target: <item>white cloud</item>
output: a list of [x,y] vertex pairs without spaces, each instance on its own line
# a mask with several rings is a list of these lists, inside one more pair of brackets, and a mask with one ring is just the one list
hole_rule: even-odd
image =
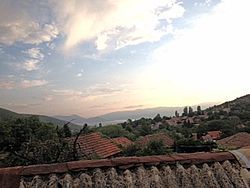
[[54,95],[58,98],[62,96],[64,100],[74,101],[78,103],[81,102],[87,102],[95,100],[100,100],[104,98],[108,99],[107,98],[118,95],[122,93],[123,89],[121,86],[117,86],[116,88],[111,87],[109,83],[106,83],[102,84],[96,84],[82,90],[67,89],[63,89],[53,90]]
[[38,70],[39,68],[39,64],[42,59],[43,61],[44,55],[45,54],[41,53],[40,48],[36,47],[37,48],[31,48],[23,52],[28,55],[30,59],[26,60],[23,67],[25,70],[30,71]]
[[8,80],[0,80],[0,89],[10,89],[25,88],[23,89],[28,88],[42,86],[48,84],[48,81],[44,80],[22,80],[19,82],[20,81]]
[[[69,49],[80,43],[90,40],[94,40],[97,49],[100,50],[119,48],[129,45],[133,45],[148,41],[149,42],[157,41],[171,29],[171,21],[182,16],[185,11],[181,3],[178,3],[177,0],[125,0],[105,0],[101,1],[97,0],[65,0],[59,1],[53,0],[49,0],[43,3],[35,2],[28,4],[23,1],[5,0],[0,1],[0,43],[10,45],[16,42],[21,42],[29,44],[40,44],[44,42],[50,42],[60,34],[58,33],[64,33],[66,37],[65,49]],[[159,27],[160,19],[168,22],[165,27]],[[54,19],[52,10],[54,11],[56,17],[55,22],[51,22],[51,18]],[[46,13],[50,13],[53,16],[49,17]],[[50,9],[44,12],[40,10]],[[54,44],[49,47],[54,48]],[[45,5],[46,9],[42,9]],[[49,18],[45,19],[46,15]]]
[[84,72],[84,70],[82,68],[80,72],[75,75],[78,77],[82,77]]
[[42,86],[47,84],[49,82],[45,80],[24,80],[20,83],[20,87],[23,88],[28,88]]
[[80,77],[84,76],[83,75],[82,73],[79,73],[75,76]]
[[82,42],[94,39],[96,43],[97,49],[102,50],[108,47],[119,48],[129,45],[136,44],[147,41],[157,41],[168,31],[168,26],[162,29],[158,28],[159,24],[159,19],[163,19],[169,22],[174,19],[182,16],[185,10],[182,5],[175,0],[125,0],[105,0],[101,1],[97,0],[75,0],[69,1],[65,0],[60,2],[54,1],[56,13],[58,17],[58,20],[61,20],[61,25],[64,25],[64,29],[67,39],[65,44],[65,48],[68,49]]
[[83,92],[75,90],[65,89],[56,89],[52,91],[57,95],[62,96],[71,96],[80,95],[78,96],[83,95]]
[[211,6],[212,2],[212,0],[202,0],[204,1],[199,1],[194,3],[194,6],[199,7],[207,7]]
[[31,48],[24,52],[24,53],[28,54],[30,58],[42,60],[44,57],[45,56],[41,53],[40,48],[36,47],[37,48]]
[[49,95],[43,98],[45,99],[43,100],[48,101],[52,101],[53,100],[53,96]]
[[[14,44],[16,42],[22,42],[28,44],[39,44],[44,42],[48,42],[52,40],[58,36],[59,32],[55,24],[53,23],[49,23],[43,22],[39,16],[32,14],[32,10],[29,9],[27,3],[24,1],[2,0],[0,3],[0,43],[10,45]],[[38,12],[34,13],[38,15]],[[31,6],[32,3],[28,4]]]
[[36,30],[31,31],[28,36],[21,40],[22,41],[25,43],[35,44],[39,44],[45,42],[49,42],[51,41],[58,36],[59,32],[55,24],[45,24],[43,25],[38,25],[36,29]]
[[55,25],[48,25],[50,24],[40,25],[35,22],[27,22],[23,20],[22,20],[11,23],[7,23],[7,24],[0,23],[0,43],[11,45],[14,43],[19,41],[28,44],[39,44],[44,42],[48,42],[52,40],[57,37],[58,33],[58,31]]
[[24,64],[23,68],[28,71],[32,71],[40,69],[39,68],[39,60],[34,59],[31,59],[27,60]]
[[13,89],[15,87],[15,83],[12,81],[10,81],[0,80],[0,89]]

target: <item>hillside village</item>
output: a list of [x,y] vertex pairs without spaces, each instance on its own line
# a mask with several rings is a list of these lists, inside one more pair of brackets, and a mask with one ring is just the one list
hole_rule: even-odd
[[0,188],[250,188],[250,61],[249,49],[250,39],[250,0],[69,0],[0,0]]
[[[189,155],[196,153],[198,158],[204,153],[213,153],[218,154],[232,150],[238,149],[240,152],[242,148],[248,149],[250,145],[250,95],[246,95],[233,101],[224,103],[207,109],[202,109],[199,105],[195,111],[190,107],[185,107],[182,112],[175,111],[175,116],[171,117],[162,116],[158,114],[153,118],[143,118],[136,120],[129,119],[122,123],[104,126],[100,123],[98,126],[91,127],[86,124],[78,131],[73,132],[70,129],[70,122],[64,124],[61,128],[52,124],[42,123],[37,117],[33,116],[25,118],[9,119],[2,119],[0,125],[1,141],[1,168],[9,166],[60,163],[75,161],[93,160],[93,161],[118,159],[124,157],[128,166],[135,166],[134,162],[130,161],[128,157],[138,157],[138,160],[144,160],[143,156],[167,156],[184,155],[185,160],[189,160]],[[97,163],[92,167],[99,168],[99,163]],[[32,184],[32,182],[26,182],[26,184]],[[221,159],[216,157],[215,161]],[[228,159],[232,156],[227,155]],[[45,173],[51,173],[50,171]]]
[[[99,154],[99,150],[94,149],[99,147],[106,152],[110,149],[111,154],[114,151],[115,156],[124,156],[142,155],[163,154],[177,152],[184,152],[207,151],[218,150],[230,148],[234,148],[234,145],[229,146],[228,144],[224,145],[219,141],[217,145],[217,140],[223,139],[242,132],[246,135],[250,132],[250,95],[246,95],[235,100],[202,110],[200,105],[195,111],[190,107],[185,107],[182,112],[175,111],[175,116],[168,117],[158,114],[153,118],[143,118],[136,120],[129,119],[125,122],[118,124],[104,126],[100,123],[98,126],[92,127],[85,125],[80,132],[73,133],[70,129],[71,124],[65,123],[63,127],[56,130],[52,127],[46,130],[47,125],[39,122],[39,120],[32,116],[30,120],[17,120],[16,126],[22,126],[23,123],[29,130],[30,122],[39,126],[45,127],[43,131],[50,131],[57,132],[57,139],[62,140],[67,143],[68,147],[73,147],[74,152],[80,153],[79,156],[74,156],[76,160],[80,156],[87,159],[96,158],[101,158],[112,157],[109,154],[105,155]],[[22,142],[25,144],[25,136],[29,137],[29,134],[24,136],[22,132],[18,133],[15,126],[10,129],[4,130],[4,126],[9,126],[2,123],[2,132],[1,147],[2,153],[13,148],[15,143],[8,141],[8,140],[14,130],[16,134],[22,134],[23,140],[18,141],[16,144],[20,151],[14,151],[26,156],[22,149]],[[22,164],[24,159],[15,159],[16,164]],[[159,146],[158,151],[153,151],[154,144]],[[148,141],[142,144],[139,141],[145,139]],[[111,145],[105,149],[104,143]],[[23,164],[32,164],[32,162],[28,161]],[[242,138],[243,143],[247,140]],[[46,138],[41,139],[47,142]],[[4,146],[6,144],[12,147]],[[33,148],[25,148],[30,150]],[[71,144],[68,143],[71,139]],[[39,131],[42,129],[38,127]],[[94,146],[98,144],[101,146]],[[50,162],[48,160],[43,162]]]

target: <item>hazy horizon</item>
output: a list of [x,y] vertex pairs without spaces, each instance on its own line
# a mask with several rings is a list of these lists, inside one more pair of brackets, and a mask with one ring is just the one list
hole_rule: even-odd
[[249,12],[250,0],[197,0],[193,1],[185,0],[105,0],[101,1],[93,0],[63,0],[29,1],[1,0],[0,8],[0,106],[22,113],[53,115],[65,115],[76,114],[86,117],[92,117],[111,112],[143,108],[181,106],[190,106],[210,102],[225,102],[250,93],[249,83],[250,57],[249,53],[250,35]]
[[[56,114],[58,113],[52,114],[48,113],[43,114],[35,113],[26,113],[22,111],[17,111],[13,109],[7,108],[0,106],[0,108],[4,108],[4,109],[12,111],[16,113],[22,114],[26,114],[43,115],[52,117],[65,116],[79,116],[83,118],[93,118],[109,114],[119,112],[131,112],[141,110],[145,110],[161,108],[183,108],[186,106],[158,106],[146,108],[141,107],[140,109],[139,107],[137,108],[131,109],[130,107],[129,109],[125,108],[117,111],[110,111],[101,113],[94,116],[84,116],[79,113],[77,114],[68,113],[64,114]],[[201,106],[202,111],[203,110],[209,107],[213,107],[211,106],[222,104],[223,102],[204,102],[204,103],[188,105],[189,106],[194,108],[198,107],[196,106]],[[175,111],[174,109],[172,113],[174,116]],[[182,111],[180,110],[177,112],[182,113]],[[160,114],[163,115],[167,115],[165,114]],[[157,113],[156,111],[155,116]],[[227,101],[223,101],[225,102]],[[195,110],[197,109],[193,109]]]

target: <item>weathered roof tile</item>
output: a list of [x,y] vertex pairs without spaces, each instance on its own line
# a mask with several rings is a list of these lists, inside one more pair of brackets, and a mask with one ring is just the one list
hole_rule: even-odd
[[[116,145],[112,143],[111,139],[105,138],[99,133],[89,133],[91,134],[83,135],[82,135],[78,138],[77,143],[79,148],[78,148],[80,153],[86,156],[94,156],[96,155],[101,158],[105,158],[110,157],[117,154],[121,152],[121,151]],[[71,138],[67,139],[72,142],[74,141],[75,137],[73,137]]]
[[242,132],[225,138],[217,141],[217,143],[223,146],[231,148],[240,148],[248,146],[250,146],[250,134],[249,134],[245,132]]
[[118,137],[116,138],[112,138],[112,142],[119,146],[126,147],[130,146],[129,145],[133,144],[133,142],[127,138],[125,137]]
[[[179,157],[169,156],[128,157],[124,157],[112,159],[94,160],[74,161],[66,163],[66,168],[64,172],[56,170],[56,166],[62,164],[54,164],[52,169],[45,165],[36,165],[25,167],[0,169],[0,179],[9,172],[10,177],[13,175],[19,175],[23,179],[19,179],[19,186],[23,188],[40,187],[46,186],[50,188],[55,187],[108,187],[165,187],[175,188],[182,187],[219,187],[240,187],[244,188],[248,186],[244,181],[241,175],[242,168],[230,152],[222,152],[220,153],[204,153],[182,154],[178,154]],[[3,184],[0,180],[0,187],[8,188],[13,187],[12,181],[8,179],[11,182]],[[119,166],[123,164],[138,164],[127,169],[120,169]],[[160,165],[152,165],[152,163],[156,163]],[[36,171],[33,169],[40,169],[41,169]],[[13,173],[16,169],[17,173]],[[195,163],[192,162],[195,158]],[[31,173],[28,173],[29,169]]]
[[146,146],[146,145],[150,143],[148,142],[155,141],[161,141],[163,142],[165,146],[173,146],[174,144],[174,140],[166,134],[164,133],[159,133],[157,134],[147,135],[141,138],[137,141],[136,140],[136,144],[138,144],[142,146]]

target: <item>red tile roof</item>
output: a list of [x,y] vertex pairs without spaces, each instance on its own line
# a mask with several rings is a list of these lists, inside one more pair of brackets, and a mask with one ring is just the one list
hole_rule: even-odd
[[[82,135],[79,137],[77,142],[79,151],[84,155],[89,156],[97,155],[99,157],[103,158],[107,158],[112,156],[121,152],[121,151],[116,145],[112,143],[111,139],[105,138],[99,133],[90,133],[92,134]],[[72,141],[74,141],[75,138],[73,137],[69,139]]]
[[213,140],[217,140],[220,139],[220,136],[222,132],[220,131],[208,131],[208,135],[212,137]]
[[225,138],[217,141],[217,143],[225,147],[232,148],[240,148],[248,146],[250,146],[250,134],[249,134],[245,132],[241,132],[236,134]]
[[213,141],[213,138],[208,134],[206,135],[201,137],[201,139],[205,142],[209,142]]
[[119,146],[126,147],[127,147],[132,144],[134,143],[132,141],[125,137],[116,137],[118,138],[114,138],[113,137],[112,142]]
[[137,141],[137,144],[141,144],[139,145],[144,146],[148,144],[149,144],[150,141],[160,141],[162,140],[165,145],[168,146],[173,146],[174,144],[174,140],[167,135],[168,134],[162,133],[157,133],[159,134],[154,134],[145,136]]

